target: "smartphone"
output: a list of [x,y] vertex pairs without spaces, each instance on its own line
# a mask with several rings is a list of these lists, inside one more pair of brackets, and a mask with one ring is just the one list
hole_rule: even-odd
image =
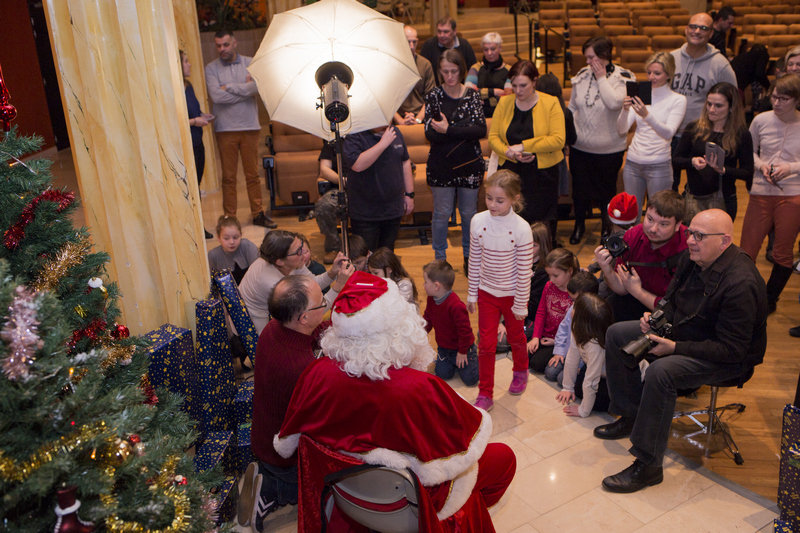
[[717,161],[717,165],[721,167],[724,165],[725,155],[724,149],[720,146],[712,142],[707,142],[706,145],[705,158],[707,162],[712,155],[716,155]]
[[652,105],[652,83],[649,81],[644,81],[642,82],[626,82],[627,96],[632,97],[639,97],[642,101],[644,105]]
[[522,154],[520,155],[525,156],[532,156],[535,155],[531,152],[526,152],[524,151],[520,153]]

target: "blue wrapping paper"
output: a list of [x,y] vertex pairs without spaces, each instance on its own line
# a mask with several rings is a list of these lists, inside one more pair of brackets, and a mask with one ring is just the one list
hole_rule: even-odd
[[199,372],[199,389],[202,406],[200,417],[201,434],[219,431],[234,431],[232,405],[236,390],[235,379],[222,302],[215,299],[196,303],[197,337],[195,348]]
[[235,397],[233,406],[234,412],[234,416],[236,427],[239,427],[243,424],[250,424],[252,421],[254,386],[254,381],[247,380],[240,384]]
[[786,522],[779,519],[774,519],[774,530],[773,528],[774,533],[794,533],[794,531],[789,523]]
[[216,274],[213,279],[213,284],[219,293],[219,295],[244,346],[253,364],[255,364],[258,334],[248,313],[244,302],[239,293],[237,285],[230,271],[226,269]]
[[251,424],[247,423],[238,427],[236,447],[236,456],[237,460],[235,468],[236,473],[240,475],[244,473],[250,463],[255,461],[255,459],[251,449]]
[[235,440],[233,431],[208,432],[204,437],[202,442],[196,447],[194,460],[196,469],[199,472],[209,470],[222,461],[225,454],[234,451],[234,447]]
[[150,383],[154,388],[163,387],[167,388],[170,392],[182,395],[184,399],[180,409],[195,420],[200,421],[201,402],[200,401],[197,364],[191,330],[168,324],[166,324],[144,336],[151,341],[149,371]]
[[795,530],[800,531],[800,470],[796,465],[798,461],[798,442],[800,442],[800,409],[790,404],[784,408],[781,442],[781,454],[779,476],[778,503],[781,513],[779,518]]
[[237,510],[238,500],[238,495],[237,476],[229,475],[217,490],[218,503],[217,510],[218,517],[216,523],[220,526],[227,522],[231,522],[234,518]]

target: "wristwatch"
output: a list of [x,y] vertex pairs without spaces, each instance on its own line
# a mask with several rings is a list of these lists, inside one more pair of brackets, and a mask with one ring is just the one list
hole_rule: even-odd
[[414,199],[415,195],[415,192],[404,192],[404,195],[409,198]]

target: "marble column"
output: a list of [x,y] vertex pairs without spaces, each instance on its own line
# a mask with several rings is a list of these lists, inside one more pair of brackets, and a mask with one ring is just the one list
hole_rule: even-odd
[[110,254],[109,276],[120,284],[122,318],[133,333],[145,333],[167,322],[194,329],[193,305],[208,294],[209,274],[182,77],[178,56],[178,40],[171,0],[45,0],[45,9],[87,224],[92,232],[96,245]]
[[[210,112],[211,104],[208,98],[204,75],[204,61],[201,47],[196,4],[195,0],[172,0],[173,7],[175,14],[175,22],[179,49],[186,52],[192,67],[190,81],[194,89],[195,94],[204,112]],[[204,174],[200,189],[206,191],[214,191],[220,189],[220,177],[217,171],[216,141],[213,132],[213,126],[204,127],[203,142],[205,147],[206,161]]]
[[457,9],[458,5],[457,0],[430,0],[430,7],[431,11],[430,20],[430,27],[432,35],[436,37],[437,23],[438,20],[445,16],[449,16],[458,22],[458,16]]

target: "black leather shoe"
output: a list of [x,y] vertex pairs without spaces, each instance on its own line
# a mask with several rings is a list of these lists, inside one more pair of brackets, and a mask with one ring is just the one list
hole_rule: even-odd
[[647,466],[637,458],[632,465],[615,475],[606,477],[601,484],[607,491],[615,493],[633,493],[650,486],[658,484],[663,481],[663,470],[662,466]]
[[795,337],[800,337],[800,325],[789,329],[789,332],[790,336]]
[[205,239],[207,240],[212,239],[214,238],[213,234],[212,234],[206,230],[204,230],[205,234]]
[[569,239],[569,244],[574,245],[579,244],[585,232],[585,224],[580,224],[576,222],[573,232]]
[[625,438],[630,436],[635,422],[635,418],[623,416],[612,423],[596,427],[593,432],[595,437],[605,440],[615,440]]
[[271,229],[277,228],[277,224],[268,217],[262,212],[257,215],[253,217],[253,224]]

